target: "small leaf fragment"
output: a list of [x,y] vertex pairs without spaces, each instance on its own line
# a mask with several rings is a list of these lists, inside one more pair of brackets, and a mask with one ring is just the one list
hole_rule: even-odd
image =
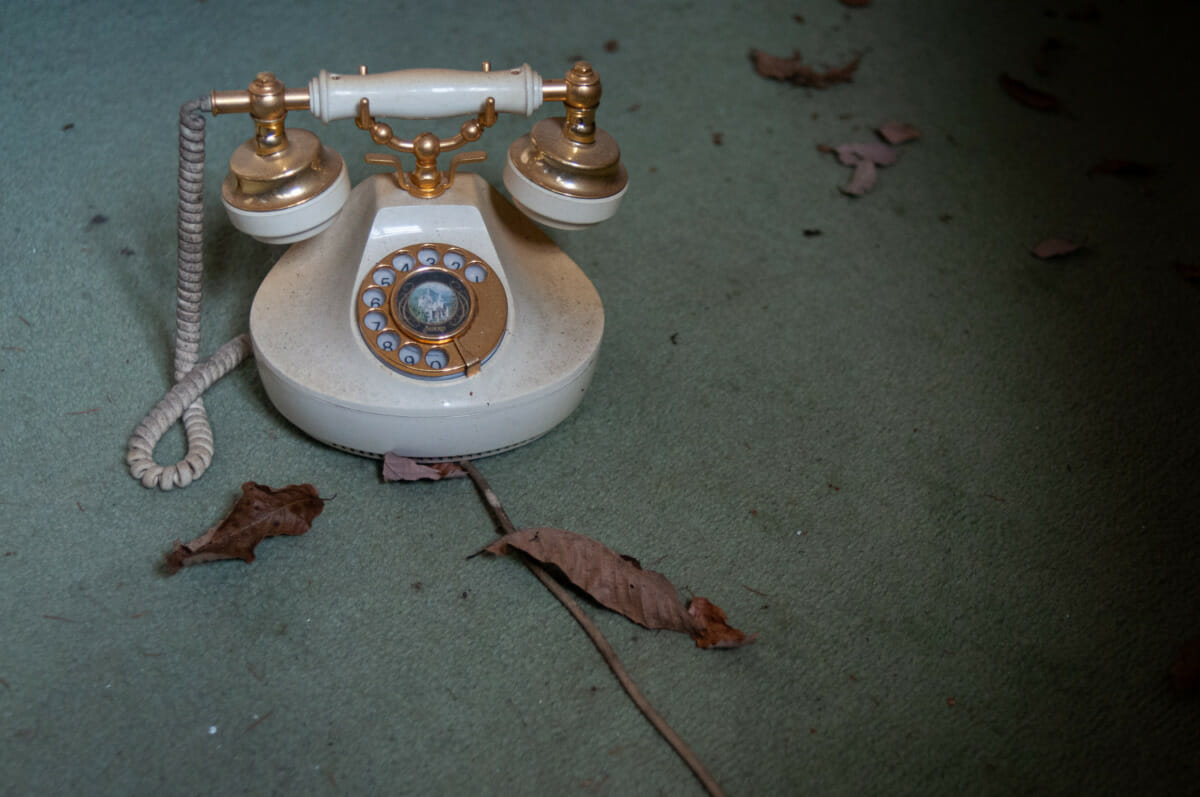
[[465,477],[467,473],[455,462],[442,462],[426,464],[421,464],[409,458],[396,455],[389,452],[384,457],[382,475],[386,482],[401,481],[436,480],[451,478]]
[[1069,255],[1083,248],[1083,244],[1060,238],[1051,238],[1039,242],[1032,250],[1032,254],[1042,259],[1047,259]]
[[897,159],[897,152],[887,145],[880,142],[865,142],[839,145],[835,149],[839,161],[845,165],[856,165],[860,162],[866,160],[882,166],[893,165]]
[[218,524],[186,544],[176,540],[171,551],[165,555],[164,568],[169,576],[183,567],[210,561],[238,558],[248,563],[254,561],[254,549],[261,540],[269,536],[302,534],[310,530],[312,521],[322,512],[324,502],[311,484],[292,485],[277,489],[246,481],[242,486],[242,495],[227,516]]
[[1005,92],[1016,101],[1033,109],[1049,112],[1060,110],[1060,102],[1056,96],[1033,88],[1023,82],[1005,73],[1000,76],[1000,83]]
[[857,197],[865,194],[873,188],[877,180],[877,173],[876,164],[869,160],[861,160],[855,164],[855,169],[850,181],[845,185],[840,187],[841,191],[848,195]]
[[572,583],[602,605],[647,628],[672,630],[690,634],[700,647],[733,647],[754,641],[749,637],[727,625],[722,611],[706,599],[696,598],[690,603],[694,610],[683,605],[674,586],[663,574],[642,568],[636,559],[615,552],[589,537],[562,529],[542,527],[522,529],[502,537],[483,550],[494,555],[506,555],[513,547],[545,565],[553,565]]
[[727,648],[738,647],[755,642],[757,634],[748,636],[741,631],[728,625],[725,613],[708,599],[698,596],[693,598],[688,607],[688,612],[697,627],[692,633],[697,645],[702,648]]
[[896,121],[890,121],[881,125],[877,130],[880,136],[888,143],[894,145],[904,143],[913,140],[918,139],[921,135],[919,130],[910,124]]
[[781,57],[753,48],[750,53],[757,74],[766,78],[790,82],[798,86],[821,89],[837,83],[850,82],[862,59],[861,53],[848,63],[822,71],[802,63],[802,58],[798,51],[793,51],[792,57]]
[[844,193],[851,196],[862,196],[874,187],[877,177],[877,166],[885,166],[895,164],[898,154],[889,146],[881,142],[872,142],[845,144],[834,147],[818,144],[818,151],[836,154],[841,164],[854,166],[854,172],[849,183],[839,189]]

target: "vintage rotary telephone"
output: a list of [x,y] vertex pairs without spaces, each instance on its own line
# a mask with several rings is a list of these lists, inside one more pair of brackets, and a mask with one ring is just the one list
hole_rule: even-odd
[[[603,331],[603,309],[595,289],[577,265],[528,219],[563,229],[582,228],[613,216],[625,192],[628,177],[614,139],[594,124],[602,86],[591,65],[579,61],[562,80],[544,80],[527,65],[506,71],[422,69],[343,75],[321,71],[305,89],[287,89],[270,73],[260,73],[246,91],[216,91],[181,110],[178,290],[175,385],[134,431],[126,458],[132,474],[148,487],[185,487],[206,469],[212,458],[212,436],[200,395],[253,350],[265,391],[284,417],[321,442],[357,454],[376,457],[390,452],[425,462],[479,457],[517,447],[544,434],[574,410],[589,383]],[[221,197],[234,226],[264,242],[293,244],[269,272],[253,299],[249,330],[198,364],[203,203],[204,114],[250,113],[256,134],[233,153]],[[501,111],[531,115],[545,100],[562,101],[567,115],[539,121],[509,148],[503,180],[521,214],[478,176],[458,171],[461,165],[486,159],[484,152],[458,152],[443,172],[437,156],[479,139]],[[308,131],[284,127],[288,111],[308,110],[324,122],[351,117],[377,143],[416,158],[411,172],[392,153],[367,154],[366,162],[394,167],[394,173],[370,176],[351,191],[343,159]],[[424,119],[473,114],[449,140],[427,133],[402,141],[378,117]],[[152,452],[166,429],[182,418],[188,438],[188,456],[172,466],[155,464]]]

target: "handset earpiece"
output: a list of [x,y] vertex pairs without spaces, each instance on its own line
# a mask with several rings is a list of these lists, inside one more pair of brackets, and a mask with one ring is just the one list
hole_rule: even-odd
[[536,221],[560,229],[577,229],[605,221],[616,213],[628,184],[627,169],[620,163],[620,150],[614,138],[596,126],[594,120],[601,93],[600,80],[589,63],[579,61],[567,74],[560,96],[567,110],[567,116],[540,120],[529,133],[516,140],[510,147],[503,174],[503,180],[518,207]]
[[230,170],[222,184],[222,201],[234,226],[261,241],[276,244],[292,243],[314,236],[330,225],[350,194],[350,183],[344,160],[337,152],[326,146],[311,131],[284,128],[287,109],[287,94],[282,83],[271,73],[263,72],[249,86],[246,109],[231,107],[214,96],[214,113],[248,109],[255,121],[256,135],[236,149],[230,157]]

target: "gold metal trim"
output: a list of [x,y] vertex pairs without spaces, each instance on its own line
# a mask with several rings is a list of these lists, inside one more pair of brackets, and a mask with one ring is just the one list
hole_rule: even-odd
[[368,99],[360,99],[356,124],[359,128],[368,132],[375,143],[384,145],[398,152],[416,156],[416,165],[412,171],[406,173],[400,158],[383,153],[374,153],[364,156],[367,163],[389,165],[396,170],[395,179],[397,186],[417,198],[431,198],[439,196],[453,185],[456,170],[462,163],[481,162],[487,158],[486,152],[478,151],[455,154],[452,158],[449,169],[443,173],[437,165],[438,155],[457,149],[480,138],[485,128],[492,126],[498,119],[494,98],[488,97],[483,108],[476,117],[463,123],[458,134],[448,139],[442,139],[430,132],[424,132],[411,141],[396,137],[391,126],[376,120],[371,114]]
[[[237,113],[250,113],[252,99],[248,90],[212,90],[210,94],[212,101],[212,111],[214,115]],[[310,92],[306,86],[302,88],[284,88],[284,106],[287,111],[309,110],[311,106]]]
[[563,101],[567,116],[540,120],[534,125],[530,133],[516,140],[510,147],[508,155],[517,171],[541,188],[573,198],[594,199],[611,197],[623,190],[628,182],[627,170],[620,162],[620,150],[614,138],[596,126],[595,118],[602,93],[600,78],[589,62],[579,61],[568,71],[563,81],[543,81],[543,98]]
[[258,212],[280,210],[298,205],[316,196],[331,186],[345,167],[341,156],[335,151],[323,145],[315,135],[306,130],[293,128],[289,132],[287,147],[265,156],[259,154],[256,139],[250,139],[235,149],[230,158],[230,170],[222,184],[222,197],[229,204],[242,210]]
[[272,72],[260,72],[244,92],[212,92],[214,113],[248,112],[255,123],[255,136],[238,147],[230,156],[230,170],[222,185],[222,197],[229,205],[250,212],[277,211],[301,204],[332,186],[344,169],[344,163],[337,153],[322,144],[314,134],[304,130],[286,130],[285,121],[288,110],[308,107],[308,92],[288,91]]
[[556,80],[544,79],[543,83],[542,96],[543,102],[560,102],[565,101],[567,94],[567,85],[565,80]]
[[[360,285],[356,302],[357,321],[364,341],[375,356],[392,369],[413,376],[435,378],[461,375],[472,376],[480,372],[484,360],[494,352],[503,337],[507,321],[507,296],[501,281],[493,268],[478,256],[461,247],[444,243],[428,242],[407,246],[390,252],[375,263]],[[471,305],[467,319],[451,334],[430,337],[408,327],[397,316],[395,302],[402,285],[431,272],[447,273],[467,289]],[[422,249],[434,249],[438,254],[436,265],[417,264],[410,272],[400,272],[392,262],[401,254],[410,254],[415,260]],[[437,348],[446,353],[447,363],[444,368],[433,368],[426,363],[426,357]],[[378,330],[367,329],[365,318],[370,312],[381,312],[386,318],[386,325]],[[399,359],[399,353],[409,345],[417,347],[421,354],[415,364],[406,364]],[[373,277],[380,268],[389,268],[397,278],[389,285],[379,285]],[[385,297],[378,307],[369,307],[364,296],[371,289],[380,290]],[[470,282],[465,273],[473,266],[483,267],[486,275],[482,282]],[[462,255],[464,262],[459,270],[445,265],[445,255],[452,252]],[[385,349],[377,340],[389,331],[399,340],[393,349]]]
[[514,141],[509,150],[509,157],[518,172],[539,186],[567,196],[579,198],[607,198],[620,192],[628,182],[627,170],[620,162],[620,150],[614,138],[604,130],[596,128],[593,143],[581,145],[569,138],[565,130],[566,120],[562,117],[542,119],[535,124],[530,133]]

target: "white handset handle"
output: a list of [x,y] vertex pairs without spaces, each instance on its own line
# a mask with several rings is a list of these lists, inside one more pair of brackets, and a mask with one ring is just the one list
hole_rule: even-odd
[[543,96],[543,81],[527,63],[518,68],[500,71],[471,71],[440,69],[412,69],[373,74],[333,74],[323,70],[309,82],[309,99],[311,112],[324,122],[356,117],[360,100],[368,99],[372,116],[416,119],[438,118],[476,113],[483,109],[488,97],[494,98],[496,111],[529,115],[541,105]]

